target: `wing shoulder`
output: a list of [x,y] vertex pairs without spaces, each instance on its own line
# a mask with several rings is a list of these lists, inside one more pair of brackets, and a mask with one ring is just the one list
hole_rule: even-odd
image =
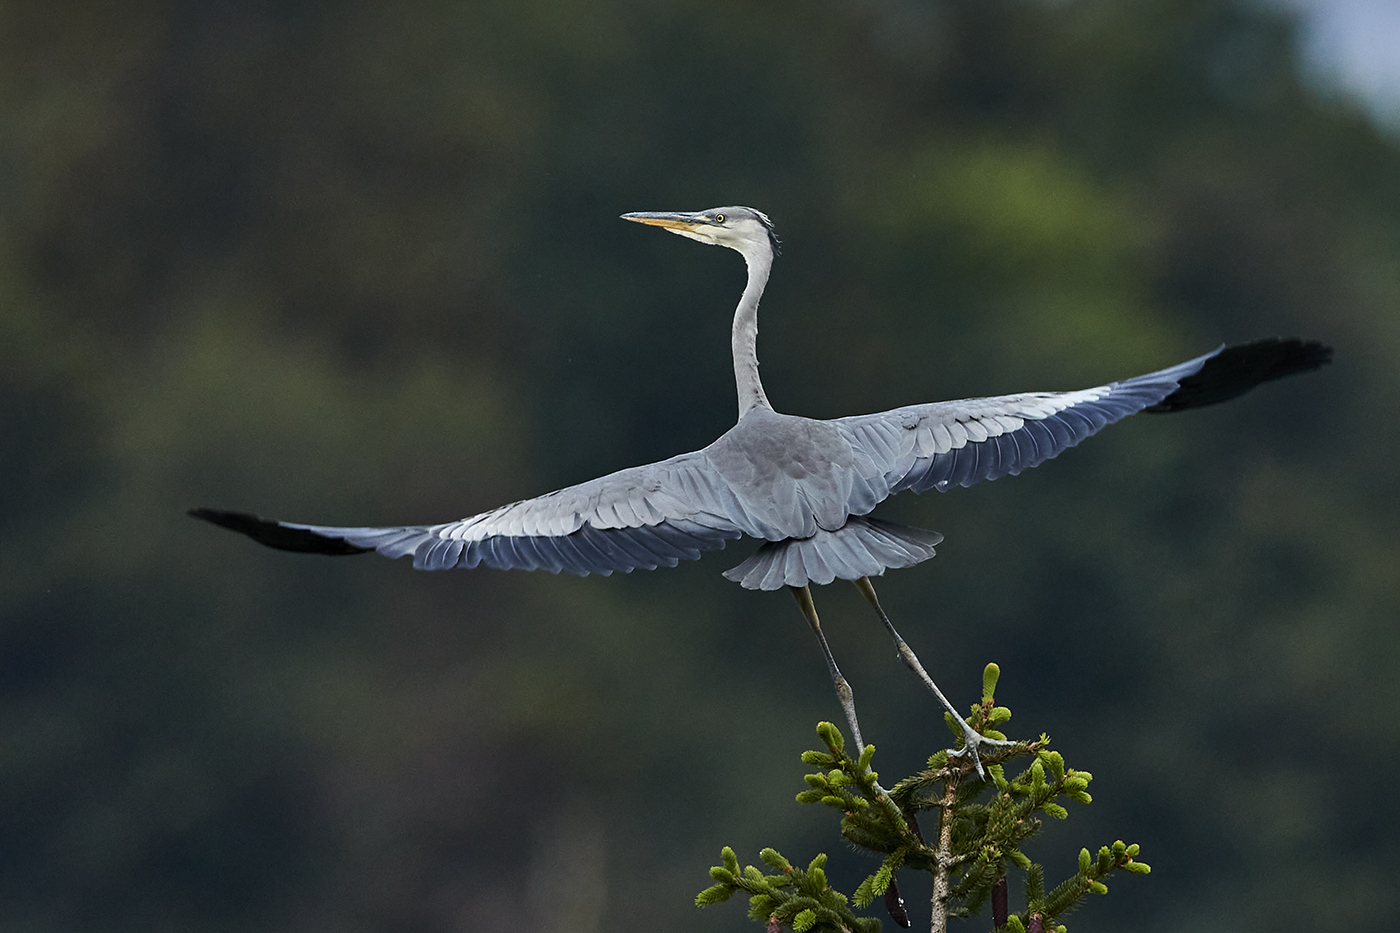
[[490,537],[557,537],[571,534],[587,526],[599,530],[646,527],[668,521],[696,520],[721,524],[726,520],[718,506],[717,485],[723,482],[702,452],[693,452],[651,464],[627,469],[533,498],[518,501],[444,526],[451,534],[464,540],[479,540]]

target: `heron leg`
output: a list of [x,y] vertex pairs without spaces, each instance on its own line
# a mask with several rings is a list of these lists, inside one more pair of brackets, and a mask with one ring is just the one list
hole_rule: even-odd
[[835,687],[836,694],[846,716],[858,753],[864,749],[864,745],[855,709],[852,690],[840,671],[823,633],[810,590],[806,584],[800,587],[789,587],[803,614],[819,642]]
[[853,582],[870,603],[895,643],[897,650],[902,661],[936,697],[961,728],[964,734],[964,747],[949,752],[951,756],[970,754],[978,775],[985,780],[986,776],[980,760],[979,747],[984,746],[1007,746],[1016,744],[1012,741],[992,739],[977,733],[955,709],[925,670],[918,658],[895,628],[882,607],[869,577],[862,577]]

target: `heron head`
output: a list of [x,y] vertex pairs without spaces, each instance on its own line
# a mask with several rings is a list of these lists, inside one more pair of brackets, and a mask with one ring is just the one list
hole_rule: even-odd
[[777,242],[771,222],[766,215],[756,209],[740,206],[731,206],[696,212],[635,212],[621,215],[622,219],[661,227],[677,234],[711,245],[727,246],[744,254],[766,246],[776,252]]

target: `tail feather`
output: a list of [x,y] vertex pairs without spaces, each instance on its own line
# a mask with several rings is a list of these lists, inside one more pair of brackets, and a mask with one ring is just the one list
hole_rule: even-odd
[[935,546],[944,539],[939,533],[865,517],[852,517],[844,526],[833,531],[821,531],[809,538],[766,542],[749,558],[722,575],[747,589],[776,590],[786,586],[802,586],[811,583],[825,585],[836,579],[856,580],[862,577],[880,575],[887,569],[899,569],[916,564],[935,556]]

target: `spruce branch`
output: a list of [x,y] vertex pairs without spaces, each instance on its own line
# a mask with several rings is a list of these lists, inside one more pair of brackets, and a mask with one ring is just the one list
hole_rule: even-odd
[[701,907],[727,900],[736,892],[742,890],[750,895],[749,917],[766,923],[768,930],[775,931],[787,926],[800,933],[877,933],[881,926],[878,918],[859,918],[850,910],[848,898],[828,884],[824,871],[827,855],[818,854],[806,869],[797,868],[773,848],[764,848],[759,857],[778,874],[766,874],[752,864],[740,870],[736,855],[730,847],[722,849],[722,865],[710,868],[710,875],[717,883],[696,896],[696,904]]
[[[1119,870],[1143,874],[1151,869],[1136,859],[1140,847],[1119,841],[1099,849],[1096,856],[1081,848],[1076,873],[1045,893],[1044,868],[1026,856],[1020,847],[1042,828],[1044,816],[1063,821],[1070,815],[1065,803],[1090,804],[1090,772],[1070,768],[1045,736],[988,750],[981,759],[991,780],[980,780],[970,756],[952,756],[942,750],[929,757],[927,768],[885,790],[871,766],[876,746],[867,744],[856,759],[845,753],[845,740],[837,726],[824,721],[816,727],[825,749],[803,752],[802,762],[817,770],[804,776],[808,788],[795,795],[800,804],[822,804],[840,813],[840,834],[850,845],[881,857],[879,866],[856,887],[850,899],[830,885],[824,870],[826,855],[818,855],[805,870],[795,867],[773,848],[763,848],[759,858],[778,874],[767,874],[752,865],[741,870],[733,850],[724,848],[721,865],[710,869],[716,883],[696,896],[699,907],[726,900],[740,889],[750,895],[750,917],[766,924],[770,933],[783,929],[872,933],[880,928],[879,918],[856,916],[850,905],[863,910],[883,895],[888,914],[903,928],[910,923],[895,881],[900,870],[928,871],[934,878],[930,933],[946,932],[948,917],[974,915],[991,901],[994,933],[1028,933],[1033,930],[1066,930],[1060,920],[1090,895],[1107,893],[1105,877]],[[1006,738],[994,728],[1010,720],[1011,710],[994,704],[999,668],[990,663],[985,670],[982,702],[973,707],[967,721],[983,736]],[[1025,873],[1025,910],[1009,913],[1006,878],[1012,869]],[[931,846],[921,833],[918,814],[934,810],[939,830]],[[1015,777],[1006,777],[1006,764],[1025,757],[1031,760]]]

